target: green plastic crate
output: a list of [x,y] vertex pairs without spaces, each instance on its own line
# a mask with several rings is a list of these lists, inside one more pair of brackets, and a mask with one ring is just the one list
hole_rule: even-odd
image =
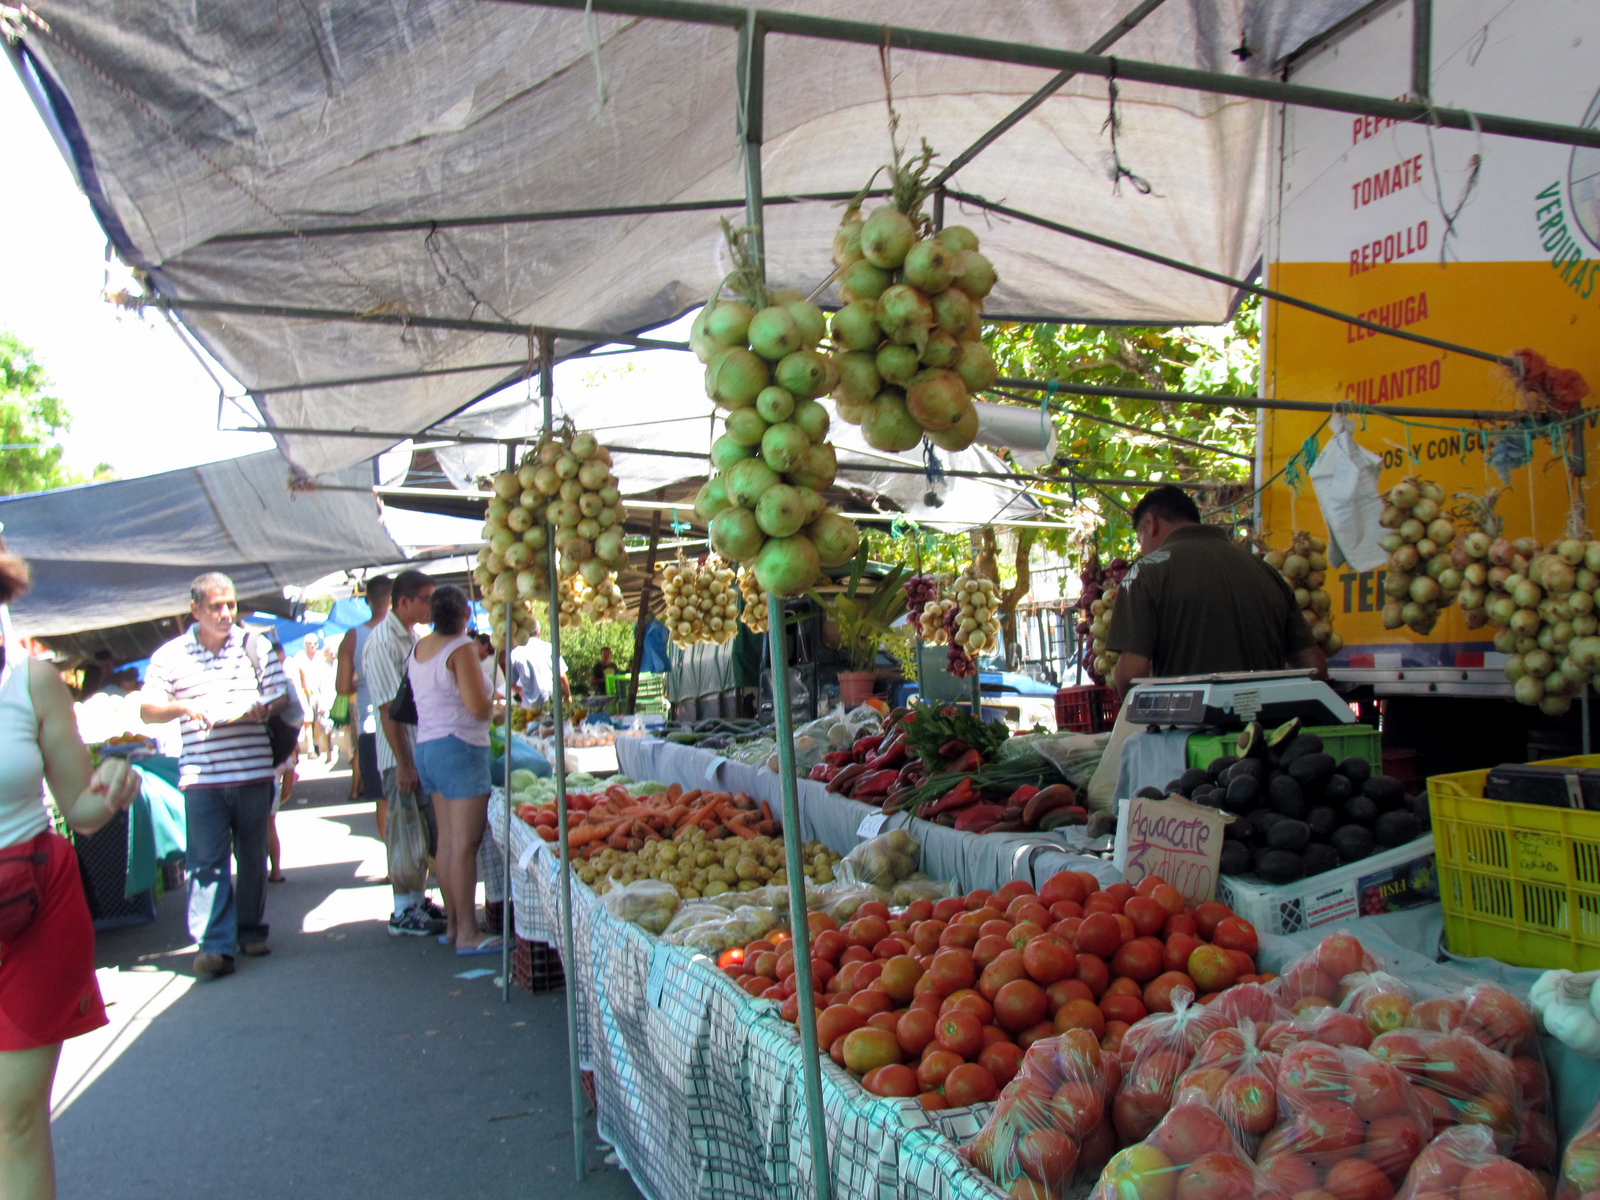
[[[1382,752],[1380,734],[1368,725],[1356,723],[1304,728],[1301,732],[1314,734],[1322,739],[1326,752],[1338,760],[1353,756],[1364,758],[1376,772],[1382,772]],[[1187,744],[1187,763],[1189,767],[1207,767],[1215,758],[1236,752],[1237,733],[1198,733],[1191,735]]]

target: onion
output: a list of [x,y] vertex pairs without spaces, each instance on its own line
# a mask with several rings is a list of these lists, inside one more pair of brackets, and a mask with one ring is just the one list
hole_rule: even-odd
[[1276,550],[1268,550],[1263,557],[1264,562],[1275,570],[1282,571],[1286,557],[1284,552]]
[[859,301],[875,302],[890,285],[892,281],[891,273],[863,259],[853,263],[842,271],[839,278],[839,290],[841,302],[848,303]]
[[1554,552],[1565,564],[1574,568],[1585,563],[1587,548],[1585,542],[1575,539],[1566,539],[1556,544],[1553,548]]
[[1455,528],[1452,522],[1443,518],[1438,518],[1428,523],[1427,530],[1427,536],[1436,543],[1442,546],[1452,541],[1455,535]]
[[830,330],[834,341],[846,349],[856,351],[875,350],[882,336],[877,321],[875,301],[856,300],[840,308],[833,316],[830,323]]
[[1584,638],[1593,636],[1600,628],[1600,620],[1592,613],[1575,615],[1572,622],[1575,638]]
[[782,304],[794,319],[802,337],[803,345],[807,347],[815,347],[824,337],[827,327],[827,317],[820,308],[799,296],[786,301]]
[[705,330],[709,337],[721,347],[745,347],[748,329],[755,312],[746,304],[736,301],[714,301],[705,308]]
[[749,323],[748,333],[750,348],[764,360],[777,361],[802,348],[804,340],[798,323],[787,309],[778,305],[771,305],[756,314]]
[[1483,588],[1488,583],[1489,575],[1488,569],[1480,562],[1471,562],[1464,567],[1462,572],[1464,581],[1475,587]]
[[1411,599],[1420,603],[1428,603],[1438,599],[1441,590],[1438,581],[1426,576],[1422,576],[1413,580],[1410,586],[1409,593]]
[[[922,440],[923,430],[909,411],[903,394],[897,390],[887,388],[874,399],[861,423],[864,438],[870,446],[881,451],[896,453],[912,449]],[[768,592],[779,590],[768,586]]]
[[1384,627],[1389,630],[1397,629],[1405,624],[1402,605],[1398,600],[1390,600],[1383,606],[1382,617]]
[[1299,554],[1291,553],[1285,557],[1281,571],[1290,581],[1297,581],[1304,578],[1309,572],[1309,561]]
[[817,550],[803,534],[786,538],[769,538],[753,563],[756,577],[763,590],[786,600],[801,595],[815,584],[820,574],[820,563]]
[[1515,651],[1517,638],[1514,632],[1508,629],[1502,628],[1496,632],[1493,643],[1496,650],[1502,653],[1511,653]]
[[1528,557],[1538,553],[1540,549],[1540,544],[1536,538],[1530,537],[1525,537],[1514,540],[1513,545],[1517,554]]
[[1410,576],[1402,571],[1391,570],[1385,576],[1384,585],[1385,595],[1390,598],[1397,598],[1407,596],[1409,591]]
[[1544,686],[1542,681],[1539,677],[1529,674],[1522,677],[1515,681],[1514,688],[1514,697],[1518,703],[1531,706],[1536,705],[1544,698]]
[[857,207],[848,210],[834,236],[833,245],[833,261],[836,267],[846,267],[862,258],[861,241],[861,233],[864,222]]
[[962,414],[964,405],[968,399],[966,389],[959,375],[949,370],[930,370],[921,373],[906,392],[906,405],[912,416],[924,430],[935,431],[950,428]]
[[[767,365],[759,357],[744,347],[730,347],[719,352],[707,366],[705,380],[707,396],[726,407],[732,408],[750,405],[769,381]],[[561,460],[557,460],[556,467],[558,474],[562,474]]]
[[1547,563],[1544,573],[1543,586],[1551,593],[1559,596],[1568,594],[1572,591],[1576,581],[1576,570],[1563,558],[1550,558]]
[[1459,589],[1458,597],[1461,607],[1468,612],[1484,608],[1487,593],[1483,590],[1468,583],[1463,583]]
[[1512,614],[1507,622],[1508,626],[1521,637],[1533,637],[1540,628],[1541,622],[1537,613],[1531,609],[1525,608],[1518,608]]
[[1558,696],[1546,695],[1539,702],[1538,706],[1544,714],[1551,716],[1561,716],[1570,711],[1572,701],[1570,695],[1562,695]]
[[1414,601],[1403,603],[1401,611],[1404,623],[1413,626],[1422,622],[1426,619],[1427,611],[1422,603]]
[[[724,433],[713,442],[709,457],[715,470],[725,472],[729,470],[737,463],[752,456],[756,451],[750,446],[741,444],[731,435]],[[560,503],[571,503],[566,500]]]
[[745,509],[753,510],[761,495],[771,486],[779,482],[777,473],[762,458],[747,458],[737,463],[727,472],[725,484],[727,497],[735,504]]
[[1409,518],[1400,525],[1399,530],[1402,537],[1406,542],[1416,544],[1426,535],[1426,527],[1424,523],[1414,518]]
[[802,349],[785,356],[777,363],[775,374],[778,384],[800,399],[810,399],[827,393],[828,372],[825,358],[814,350]]
[[1516,584],[1515,589],[1508,589],[1519,607],[1525,610],[1535,608],[1543,597],[1543,591],[1531,580],[1525,579]]
[[1438,585],[1445,591],[1457,591],[1462,587],[1464,580],[1462,572],[1451,567],[1445,567],[1436,578]]
[[1438,546],[1431,539],[1424,537],[1415,543],[1415,548],[1420,560],[1426,561],[1434,559],[1438,553]]
[[977,250],[960,251],[955,257],[953,265],[955,273],[955,284],[974,299],[981,300],[991,292],[997,281],[997,275],[991,263]]
[[[916,240],[915,228],[909,216],[890,205],[885,205],[876,209],[864,222],[860,236],[860,247],[865,260],[878,267],[891,270],[902,265]],[[762,584],[766,591],[774,591]]]
[[930,238],[915,243],[906,254],[904,260],[904,280],[929,296],[943,291],[953,283],[955,278],[954,267],[958,253],[936,238]]
[[926,366],[938,368],[952,368],[960,361],[961,343],[951,334],[939,328],[935,328],[930,334],[921,356],[921,362]]
[[1421,498],[1412,508],[1410,515],[1414,518],[1422,521],[1426,524],[1431,522],[1438,517],[1440,511],[1439,504],[1431,499]]
[[808,487],[820,492],[833,484],[837,471],[836,453],[830,442],[811,445],[801,465],[787,473],[788,481],[794,485]]
[[1503,666],[1504,674],[1508,681],[1515,682],[1528,673],[1522,655],[1512,655]]
[[940,330],[958,338],[967,330],[977,312],[976,304],[968,294],[956,286],[944,290],[931,298],[931,303],[937,325]]
[[1488,535],[1480,530],[1475,530],[1468,533],[1463,540],[1465,548],[1470,556],[1475,559],[1482,559],[1486,557],[1492,542]]
[[798,532],[807,519],[807,505],[797,488],[787,484],[779,483],[765,491],[758,502],[754,512],[756,522],[761,532],[769,537],[786,538]]
[[792,415],[792,420],[806,435],[810,442],[819,443],[826,439],[830,426],[830,418],[825,407],[813,399],[806,399],[796,405]]
[[902,388],[907,387],[920,372],[921,368],[919,354],[915,346],[887,344],[878,349],[875,359],[877,373],[884,382]]
[[979,245],[979,238],[970,228],[958,225],[946,226],[933,236],[953,251],[976,250]]
[[856,556],[860,540],[859,531],[853,522],[837,513],[825,512],[806,528],[806,534],[815,547],[821,565],[827,567],[842,566]]
[[1394,507],[1407,510],[1413,508],[1422,497],[1416,485],[1408,481],[1402,481],[1391,488],[1388,494],[1388,502]]
[[1554,660],[1551,654],[1539,648],[1521,657],[1527,674],[1542,678],[1548,675],[1554,669]]
[[881,386],[881,380],[876,364],[874,355],[862,352],[852,352],[837,357],[835,361],[839,372],[839,382],[834,389],[833,396],[840,409],[841,418],[859,423],[859,415],[853,419],[845,414],[843,406],[847,404],[863,406],[875,397]]
[[1396,529],[1406,518],[1406,511],[1391,504],[1386,503],[1379,518],[1379,523],[1383,528]]
[[1498,566],[1509,566],[1515,553],[1513,545],[1508,539],[1501,538],[1493,541],[1488,552],[1488,558],[1491,563]]
[[928,298],[915,288],[907,284],[896,284],[885,290],[878,300],[877,314],[880,327],[888,338],[897,344],[920,347],[925,345],[933,324],[933,311]]
[[970,340],[962,342],[956,370],[969,392],[978,393],[992,386],[998,378],[998,368],[987,345],[981,341]]
[[1384,550],[1391,553],[1406,543],[1397,532],[1391,531],[1379,539],[1378,544]]
[[1398,549],[1390,554],[1388,565],[1390,570],[1395,572],[1406,573],[1416,568],[1420,560],[1415,547],[1410,545],[1403,545]]

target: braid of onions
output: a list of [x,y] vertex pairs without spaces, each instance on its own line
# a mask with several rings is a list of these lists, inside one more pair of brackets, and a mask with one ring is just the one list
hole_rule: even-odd
[[1511,655],[1504,667],[1505,676],[1513,682],[1515,700],[1553,716],[1566,713],[1600,668],[1600,620],[1595,616],[1600,595],[1600,542],[1570,535],[1542,550],[1536,539],[1494,540],[1488,549],[1488,596],[1484,606],[1489,620],[1497,626],[1495,648]]
[[[1490,551],[1502,536],[1503,520],[1494,510],[1496,502],[1505,489],[1492,487],[1482,497],[1466,492],[1455,494],[1461,503],[1455,513],[1462,524],[1462,531],[1451,553],[1452,567],[1461,573],[1458,602],[1465,616],[1466,627],[1470,630],[1482,628],[1491,621],[1487,606],[1491,594],[1490,575],[1496,565],[1490,561]],[[1501,581],[1509,574],[1509,568],[1502,568]]]
[[737,597],[734,571],[713,554],[703,560],[689,561],[680,555],[677,561],[658,565],[662,575],[660,586],[664,603],[663,616],[670,642],[684,648],[703,643],[724,644],[737,633]]
[[994,385],[999,373],[988,347],[980,340],[982,303],[998,282],[993,265],[978,251],[979,239],[967,226],[950,226],[937,230],[920,207],[928,194],[924,179],[934,154],[924,141],[922,152],[909,162],[891,164],[891,200],[862,218],[860,196],[848,207],[833,242],[841,306],[829,322],[836,382],[832,392],[840,419],[860,426],[868,445],[891,454],[911,450],[926,437],[935,445],[950,452],[968,448],[977,436],[978,414],[971,397]]
[[[689,345],[706,366],[705,383],[708,396],[729,414],[709,453],[714,474],[695,497],[695,512],[707,525],[712,546],[724,559],[750,567],[764,591],[786,599],[801,595],[816,584],[824,567],[842,566],[856,555],[860,534],[852,520],[827,509],[822,493],[833,483],[837,470],[835,450],[826,439],[831,417],[817,398],[828,393],[836,381],[830,357],[818,351],[827,323],[821,310],[792,289],[767,290],[752,262],[744,231],[737,233],[724,223],[736,268],[692,322]],[[739,299],[721,299],[721,292],[731,284]]]
[[739,619],[752,633],[766,633],[770,627],[767,594],[762,588],[753,571],[746,568],[739,571],[738,586],[743,603]]
[[1424,636],[1433,631],[1440,610],[1455,602],[1464,577],[1452,564],[1452,547],[1456,534],[1455,523],[1442,507],[1447,495],[1437,483],[1410,476],[1390,488],[1379,522],[1388,531],[1379,542],[1390,555],[1384,586],[1386,599],[1382,616],[1385,629],[1398,629],[1403,625]]
[[958,607],[956,600],[945,594],[942,582],[938,576],[924,574],[911,577],[901,585],[908,601],[908,619],[916,624],[923,641],[935,645],[949,644],[950,632],[945,623],[946,615],[955,613]]
[[1342,639],[1333,629],[1331,619],[1331,599],[1324,589],[1328,564],[1326,556],[1327,542],[1304,531],[1295,533],[1287,553],[1268,549],[1262,556],[1264,561],[1281,575],[1293,591],[1296,601],[1319,647],[1330,657],[1344,647]]

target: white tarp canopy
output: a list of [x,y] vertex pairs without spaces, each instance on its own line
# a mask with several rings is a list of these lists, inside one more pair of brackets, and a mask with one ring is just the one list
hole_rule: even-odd
[[111,627],[173,615],[188,609],[190,580],[208,570],[223,571],[234,580],[239,597],[261,596],[344,569],[403,560],[406,556],[384,530],[377,501],[366,489],[373,483],[370,467],[349,468],[322,481],[349,491],[290,491],[288,467],[275,450],[141,478],[0,498],[6,549],[30,561],[33,589],[10,607],[16,628],[22,636],[43,637]]
[[[12,50],[117,250],[163,297],[623,332],[661,325],[703,300],[729,269],[717,220],[738,208],[548,221],[483,218],[743,196],[736,135],[736,34],[727,28],[596,14],[587,30],[583,13],[488,0],[192,5],[165,0],[40,1]],[[952,187],[1239,278],[1257,263],[1268,173],[1266,104],[1122,81],[1120,156],[1153,190],[1111,186],[1107,80],[1075,78],[956,175]],[[522,335],[189,312],[182,319],[248,388],[294,388],[257,396],[266,421],[278,427],[419,431],[517,377],[532,348]],[[876,47],[769,34],[765,41],[764,184],[767,195],[854,191],[889,157],[883,72]],[[976,226],[1001,276],[988,316],[1187,322],[1224,320],[1234,299],[1228,287],[1006,218],[951,206],[945,219]],[[1281,56],[1362,6],[1364,0],[1167,0],[1113,46],[1117,56],[1247,75],[1269,75]],[[902,140],[953,158],[1053,76],[1044,69],[897,50],[889,60]],[[778,8],[1056,47],[1086,49],[1136,6],[1133,0],[1076,0],[1072,3],[891,5],[880,0],[808,0]],[[771,282],[810,290],[828,275],[835,203],[769,205],[764,222]],[[315,476],[372,456],[372,441],[283,435],[279,443],[296,468]],[[465,368],[482,370],[309,390],[308,382]],[[314,237],[329,226],[377,222],[405,227]]]

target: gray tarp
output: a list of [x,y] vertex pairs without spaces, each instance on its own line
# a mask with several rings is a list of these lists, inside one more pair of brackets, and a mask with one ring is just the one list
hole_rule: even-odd
[[[11,607],[18,634],[39,637],[108,627],[170,615],[187,609],[189,581],[206,570],[219,570],[233,577],[239,596],[259,595],[314,580],[337,569],[400,561],[406,556],[384,530],[375,498],[357,491],[290,492],[288,467],[274,450],[222,462],[143,477],[0,499],[6,549],[29,560],[33,574],[33,589]],[[323,481],[357,488],[372,485],[370,467],[356,467]]]
[[[117,251],[170,297],[505,321],[617,331],[657,326],[704,299],[729,268],[714,212],[511,223],[321,238],[227,241],[226,235],[299,231],[336,223],[472,217],[742,195],[735,134],[735,34],[723,28],[597,15],[591,40],[582,14],[480,0],[421,0],[401,5],[309,0],[301,5],[42,0],[35,6],[51,30],[21,19],[23,77],[42,95]],[[1120,154],[1154,191],[1110,184],[1106,80],[1087,78],[1071,82],[955,177],[958,188],[1239,277],[1257,262],[1268,172],[1267,107],[1259,103],[1123,82]],[[767,37],[763,167],[768,194],[858,189],[888,156],[884,78],[875,47]],[[978,228],[1002,278],[988,315],[1177,322],[1223,320],[1232,298],[1227,288],[1010,220],[948,212]],[[184,319],[223,364],[249,387],[527,359],[522,337],[256,317],[190,315]],[[1169,0],[1115,46],[1118,56],[1245,74],[1270,74],[1277,58],[1361,6],[1362,0]],[[901,137],[953,156],[1049,79],[1049,70],[897,51],[891,62]],[[776,8],[1083,49],[1134,7],[1133,0],[993,4],[812,0]],[[265,417],[276,426],[421,430],[515,375],[501,368],[473,373],[262,397]],[[766,211],[770,279],[809,290],[827,276],[836,205],[809,202]],[[372,442],[284,436],[280,443],[295,466],[315,476],[371,456]]]

